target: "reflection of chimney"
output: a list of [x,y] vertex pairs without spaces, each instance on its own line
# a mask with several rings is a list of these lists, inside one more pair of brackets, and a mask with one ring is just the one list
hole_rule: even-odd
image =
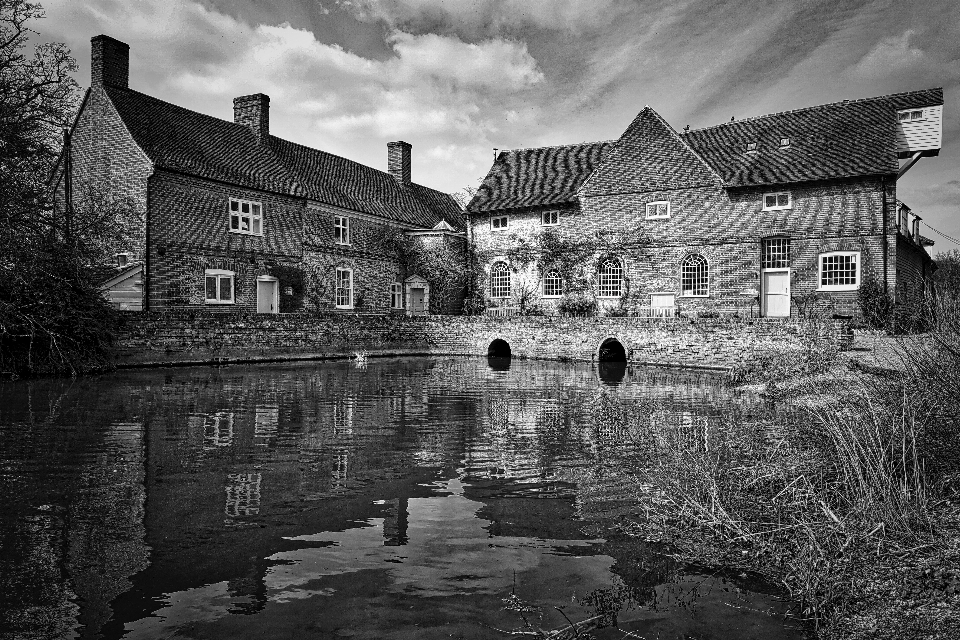
[[914,215],[913,224],[913,238],[916,243],[919,244],[921,243],[920,227],[920,223],[921,217]]
[[109,85],[128,89],[129,69],[129,45],[105,35],[99,35],[91,39],[91,85],[96,86]]
[[411,144],[402,141],[388,142],[388,171],[401,185],[411,184]]
[[391,506],[384,520],[383,530],[384,546],[402,546],[407,544],[408,540],[407,534],[408,518],[408,503],[407,498],[397,498],[388,502]]
[[269,135],[269,109],[270,97],[264,94],[260,93],[251,95],[234,98],[234,117],[235,123],[247,126],[252,130],[258,142],[263,142]]

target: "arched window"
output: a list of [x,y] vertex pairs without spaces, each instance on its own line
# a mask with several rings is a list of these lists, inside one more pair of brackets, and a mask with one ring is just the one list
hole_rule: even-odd
[[562,295],[563,291],[563,281],[558,270],[549,270],[544,274],[543,281],[543,297],[558,297]]
[[709,270],[707,261],[704,256],[697,254],[690,254],[685,257],[681,263],[681,295],[689,297],[707,297],[709,294]]
[[608,258],[601,261],[598,267],[597,273],[599,288],[598,297],[618,297],[622,295],[623,272],[622,265],[619,260],[612,258]]
[[506,263],[501,261],[493,264],[491,268],[490,283],[491,298],[509,298],[511,294],[511,282],[509,266]]

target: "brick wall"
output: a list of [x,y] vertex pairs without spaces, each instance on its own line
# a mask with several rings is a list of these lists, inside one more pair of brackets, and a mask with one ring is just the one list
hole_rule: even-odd
[[115,347],[115,362],[121,366],[211,362],[215,359],[249,361],[344,357],[362,349],[375,354],[456,354],[485,356],[493,339],[506,340],[515,357],[595,361],[601,343],[613,337],[625,347],[631,362],[677,366],[728,367],[757,350],[800,344],[805,333],[816,332],[844,346],[850,338],[847,323],[835,321],[810,322],[770,319],[755,320],[711,319],[660,321],[625,318],[566,318],[553,316],[500,319],[466,316],[413,316],[381,314],[272,315],[174,312],[128,315]]
[[[478,249],[497,260],[517,237],[529,238],[548,230],[564,238],[573,239],[607,234],[607,238],[642,238],[646,246],[633,252],[625,261],[625,302],[628,307],[649,305],[650,293],[675,292],[680,310],[736,312],[758,311],[758,302],[743,294],[746,289],[760,290],[761,239],[784,236],[791,239],[791,311],[794,316],[813,309],[820,315],[857,315],[856,291],[818,291],[819,254],[832,251],[861,251],[861,274],[883,279],[885,249],[887,279],[891,292],[896,284],[896,246],[892,207],[888,206],[887,239],[884,243],[884,186],[880,179],[857,179],[791,185],[792,209],[763,211],[763,193],[773,188],[726,189],[714,185],[677,190],[622,193],[583,198],[580,207],[559,208],[559,226],[541,226],[541,215],[550,208],[510,211],[507,231],[492,230],[487,214],[472,216],[473,237]],[[710,296],[703,298],[680,298],[680,264],[684,257],[697,252],[708,259]],[[646,203],[668,199],[672,208],[669,219],[646,220]],[[521,269],[515,280],[541,291],[541,274],[529,269]],[[597,253],[584,270],[589,277],[601,255]],[[600,300],[600,308],[620,305],[620,300]],[[895,201],[895,189],[886,195],[888,204]],[[546,299],[541,301],[549,310],[556,302]]]

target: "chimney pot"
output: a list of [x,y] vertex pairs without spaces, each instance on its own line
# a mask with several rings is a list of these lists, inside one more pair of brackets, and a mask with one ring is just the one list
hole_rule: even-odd
[[411,183],[411,145],[403,141],[388,142],[388,171],[401,185],[407,185]]
[[129,73],[129,46],[125,43],[105,35],[98,35],[91,39],[91,85],[96,86],[109,85],[128,89]]
[[251,95],[234,98],[234,117],[235,123],[247,126],[251,129],[259,142],[265,141],[269,135],[269,108],[270,98],[265,94],[260,93]]

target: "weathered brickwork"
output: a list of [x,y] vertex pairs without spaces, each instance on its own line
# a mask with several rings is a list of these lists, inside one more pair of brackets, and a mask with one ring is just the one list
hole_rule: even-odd
[[176,312],[143,314],[128,317],[117,341],[115,360],[119,366],[162,364],[348,357],[361,350],[376,354],[452,354],[486,356],[493,340],[507,341],[514,357],[597,361],[600,346],[612,338],[623,345],[632,363],[694,367],[729,367],[756,352],[774,348],[799,347],[811,332],[836,343],[839,348],[847,347],[852,334],[844,321],[801,322],[777,319],[753,319],[644,320],[633,318],[567,318],[552,316],[499,319],[471,316],[415,316],[380,314],[286,314],[278,316]]
[[[271,268],[280,265],[293,267],[301,261],[303,250],[301,239],[305,201],[294,197],[247,189],[160,170],[149,181],[150,195],[148,225],[150,240],[149,271],[147,277],[150,310],[157,311],[173,308],[208,308],[227,313],[231,307],[252,311],[257,309],[256,276],[271,275]],[[262,236],[230,232],[229,198],[260,202],[263,208]],[[212,305],[205,302],[204,275],[205,269],[222,269],[235,272],[234,304]]]
[[[897,244],[889,202],[895,202],[895,191],[888,190],[885,205],[884,186],[879,178],[812,183],[791,186],[792,208],[763,212],[763,194],[774,189],[746,188],[734,190],[713,186],[676,190],[583,197],[580,206],[535,208],[472,216],[472,233],[478,249],[489,257],[485,266],[502,259],[519,238],[527,240],[547,231],[569,240],[601,236],[620,239],[639,238],[643,246],[620,258],[624,267],[624,299],[597,299],[601,310],[624,306],[629,309],[650,304],[650,293],[674,293],[679,312],[761,313],[756,294],[761,288],[761,240],[777,236],[791,239],[791,315],[857,315],[856,291],[819,291],[819,254],[834,251],[861,251],[861,279],[867,276],[883,280],[885,271],[891,294],[896,284]],[[680,262],[689,254],[702,254],[709,263],[709,295],[705,297],[681,297]],[[547,313],[556,306],[556,299],[542,298],[542,276],[532,267],[514,267],[513,281],[518,289],[533,288]],[[658,201],[670,201],[669,219],[646,219],[646,204]],[[507,230],[494,229],[489,220],[500,215],[510,216]],[[543,213],[559,211],[559,225],[543,226]],[[592,277],[597,261],[607,256],[599,251],[585,267],[586,276]],[[883,216],[885,206],[887,213],[886,240]]]

